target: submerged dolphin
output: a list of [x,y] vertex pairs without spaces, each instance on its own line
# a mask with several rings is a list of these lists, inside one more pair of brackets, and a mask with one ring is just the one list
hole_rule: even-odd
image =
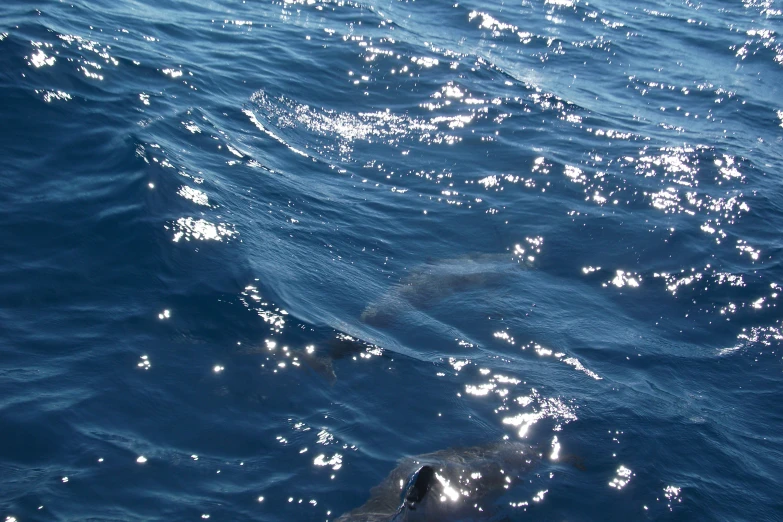
[[265,344],[252,346],[241,351],[250,354],[260,354],[267,355],[266,359],[274,364],[280,364],[308,368],[325,379],[331,384],[335,383],[337,379],[334,367],[334,362],[342,359],[378,356],[383,355],[383,349],[376,345],[326,326],[312,326],[300,324],[290,328],[285,332],[265,341]]
[[403,278],[398,285],[375,301],[367,305],[361,315],[362,321],[373,326],[387,326],[403,313],[417,309],[428,308],[455,293],[499,285],[505,281],[516,271],[526,266],[516,255],[508,254],[473,254],[456,258],[429,262],[417,268]]
[[324,345],[318,348],[314,345],[309,345],[302,349],[290,350],[295,362],[302,362],[318,374],[324,377],[330,384],[334,384],[337,378],[334,368],[334,361],[363,354],[367,356],[382,354],[382,349],[375,345],[340,332],[336,332]]
[[494,511],[493,502],[521,475],[532,469],[542,458],[531,446],[518,442],[499,442],[487,445],[467,448],[452,448],[405,459],[378,485],[371,489],[371,498],[362,506],[340,516],[335,522],[400,522],[407,521],[454,522],[464,520],[502,520]]

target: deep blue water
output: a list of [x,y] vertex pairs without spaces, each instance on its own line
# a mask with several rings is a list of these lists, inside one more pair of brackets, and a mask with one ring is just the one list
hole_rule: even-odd
[[[491,501],[506,520],[782,520],[783,328],[778,301],[783,298],[783,4],[772,0],[597,2],[558,0],[512,2],[179,0],[3,1],[0,13],[0,516],[20,522],[66,520],[329,520],[360,505],[403,456],[522,439],[545,454],[541,465]],[[336,354],[334,338],[352,335],[354,352]],[[335,360],[309,362],[304,346]]]

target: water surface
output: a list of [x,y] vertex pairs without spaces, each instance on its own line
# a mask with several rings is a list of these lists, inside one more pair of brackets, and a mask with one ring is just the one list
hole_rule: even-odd
[[543,449],[541,462],[492,503],[508,520],[776,520],[781,518],[781,338],[783,116],[783,10],[775,1],[591,3],[574,0],[457,3],[412,1],[30,1],[9,0],[0,5],[0,210],[0,514],[11,520],[331,520],[361,505],[401,458],[515,440]]

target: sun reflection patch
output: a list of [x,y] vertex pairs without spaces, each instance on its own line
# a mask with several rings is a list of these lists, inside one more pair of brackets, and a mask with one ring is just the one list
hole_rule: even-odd
[[552,448],[552,451],[550,455],[550,459],[554,461],[558,460],[561,447],[561,445],[558,440],[558,436],[554,436],[551,444]]
[[493,333],[494,337],[505,341],[509,343],[510,344],[514,344],[514,338],[506,331],[498,331]]
[[465,360],[461,360],[451,357],[448,360],[449,363],[456,372],[460,371],[466,366],[470,364],[470,361],[466,359]]
[[[767,347],[775,346],[783,341],[783,329],[778,325],[774,326],[759,326],[748,328],[743,328],[740,334],[738,334],[737,338],[741,343],[756,344]],[[740,344],[729,350],[734,351],[740,348]]]
[[[521,396],[516,398],[515,402],[522,407],[532,410],[527,412],[502,418],[502,423],[517,428],[519,437],[524,438],[528,435],[530,428],[542,419],[547,418],[555,420],[556,424],[553,431],[561,431],[562,425],[577,420],[574,407],[568,405],[562,399],[542,397],[537,390],[533,389],[529,396]],[[505,408],[507,411],[511,408]]]
[[477,18],[480,20],[479,27],[481,29],[486,29],[491,30],[494,36],[499,36],[506,31],[515,32],[518,30],[517,26],[510,24],[501,22],[487,13],[476,11],[471,11],[468,16],[468,20],[472,21]]
[[53,66],[56,60],[55,56],[49,56],[40,49],[37,52],[30,56],[30,60],[29,64],[37,68],[45,66]]
[[337,453],[331,457],[327,458],[325,454],[321,454],[316,457],[313,462],[315,466],[331,466],[333,470],[339,470],[342,466],[342,456]]
[[531,426],[540,420],[544,416],[542,412],[536,412],[534,413],[527,413],[521,414],[511,417],[507,417],[503,419],[502,423],[519,428],[518,435],[521,438],[525,438]]
[[663,488],[664,496],[667,500],[669,509],[671,512],[673,509],[673,504],[682,502],[681,492],[681,488],[671,485],[670,485]]
[[35,93],[38,94],[43,93],[43,98],[45,102],[50,103],[55,100],[66,101],[70,101],[72,98],[72,96],[66,92],[58,90],[58,91],[50,90],[52,91],[40,90],[35,89]]
[[[260,294],[259,290],[253,285],[247,285],[244,290],[240,293],[240,300],[246,308],[252,310],[270,326],[270,330],[275,333],[281,332],[285,326],[288,312],[264,300]],[[276,341],[269,339],[265,341],[268,351],[274,351],[277,345]]]
[[230,240],[238,234],[233,225],[225,223],[212,223],[203,219],[195,219],[191,217],[181,217],[171,227],[174,231],[173,241],[178,242],[183,239],[186,241],[196,240],[197,241],[219,241]]
[[[281,135],[287,129],[303,128],[312,134],[315,143],[308,146],[326,158],[351,159],[355,142],[378,143],[395,146],[408,139],[430,143],[455,143],[462,138],[440,131],[440,123],[452,128],[459,128],[471,122],[474,114],[439,116],[429,119],[422,119],[394,113],[389,109],[356,113],[340,112],[299,103],[285,96],[272,96],[263,91],[258,91],[251,96],[251,101],[257,107],[256,111],[244,111],[257,127],[296,152],[307,155]],[[270,129],[280,130],[275,132]]]
[[613,279],[603,284],[602,286],[606,287],[610,284],[618,288],[628,287],[633,288],[637,288],[641,285],[642,277],[637,273],[631,272],[627,272],[623,270],[617,270]]
[[534,350],[536,354],[542,357],[552,357],[566,364],[596,380],[602,380],[603,378],[593,371],[585,367],[576,357],[568,356],[562,352],[554,352],[553,350],[532,342],[521,347],[524,350],[530,348]]
[[140,360],[137,364],[137,367],[145,370],[149,370],[151,367],[151,363],[148,356],[146,355],[142,355],[141,357],[140,355]]
[[623,489],[629,483],[631,479],[635,474],[628,468],[622,465],[616,470],[616,476],[609,482],[609,486],[615,488],[619,490]]
[[177,194],[184,198],[189,200],[196,204],[208,207],[210,206],[207,194],[200,190],[190,187],[184,185],[179,188]]

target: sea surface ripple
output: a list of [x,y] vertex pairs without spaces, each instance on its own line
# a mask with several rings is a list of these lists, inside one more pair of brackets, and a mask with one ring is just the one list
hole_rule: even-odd
[[248,0],[4,0],[0,6],[0,512],[7,522],[95,520],[329,521],[361,505],[402,458],[511,440],[541,448],[538,468],[513,480],[484,506],[504,520],[783,520],[783,441],[783,325],[777,304],[783,297],[783,6],[777,0],[503,1]]

